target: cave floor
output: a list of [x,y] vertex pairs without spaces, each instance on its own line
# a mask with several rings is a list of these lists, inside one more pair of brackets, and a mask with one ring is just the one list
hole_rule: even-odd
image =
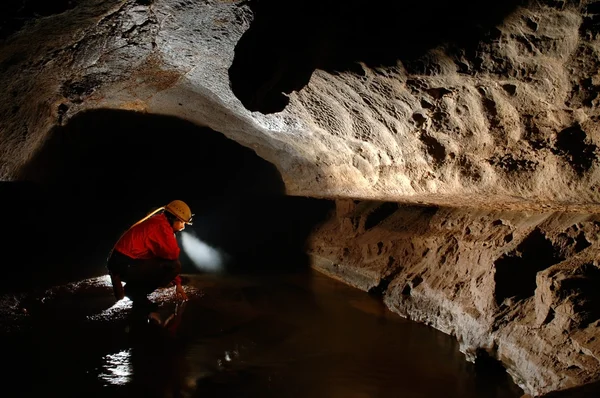
[[379,397],[387,396],[420,397],[520,397],[523,393],[503,372],[488,367],[482,368],[466,362],[453,338],[426,326],[402,319],[385,308],[380,299],[349,287],[313,271],[293,275],[262,277],[187,275],[184,280],[190,300],[183,305],[172,300],[172,289],[156,291],[150,298],[158,304],[162,320],[171,318],[165,327],[134,321],[130,302],[126,299],[115,304],[108,278],[104,276],[56,287],[43,292],[4,296],[0,315],[5,363],[2,377],[9,396],[180,397]]

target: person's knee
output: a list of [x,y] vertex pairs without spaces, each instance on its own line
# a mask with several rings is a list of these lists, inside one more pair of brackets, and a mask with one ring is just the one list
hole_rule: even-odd
[[120,275],[123,277],[128,267],[128,259],[123,255],[115,251],[113,251],[107,260],[107,268],[110,274]]
[[123,272],[123,266],[116,261],[115,261],[113,257],[110,257],[107,262],[107,267],[109,274],[114,275],[121,275]]

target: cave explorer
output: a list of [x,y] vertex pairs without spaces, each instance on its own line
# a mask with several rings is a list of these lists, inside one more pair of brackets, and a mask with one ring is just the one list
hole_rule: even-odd
[[[118,301],[126,296],[132,300],[135,305],[148,309],[152,315],[155,306],[146,296],[158,288],[167,286],[173,283],[175,287],[175,297],[187,301],[187,296],[181,284],[181,279],[179,275],[181,268],[179,257],[180,249],[176,240],[175,233],[183,230],[186,224],[191,225],[193,215],[188,205],[181,200],[174,200],[165,206],[155,210],[129,228],[120,238],[112,249],[107,262],[107,266],[113,287],[115,297]],[[125,282],[124,289],[121,282]]]

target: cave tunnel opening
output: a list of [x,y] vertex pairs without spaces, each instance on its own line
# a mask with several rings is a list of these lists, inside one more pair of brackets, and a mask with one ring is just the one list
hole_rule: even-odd
[[499,2],[471,0],[412,0],[392,2],[385,0],[289,0],[284,2],[277,0],[251,0],[249,4],[255,15],[250,27],[236,44],[234,59],[229,71],[232,90],[248,110],[266,113],[280,112],[289,102],[287,94],[301,89],[306,85],[315,69],[333,72],[353,71],[364,75],[360,62],[372,67],[396,66],[399,60],[409,73],[426,74],[437,73],[436,64],[428,61],[424,56],[428,50],[443,44],[448,46],[449,52],[463,55],[472,60],[472,68],[467,68],[464,73],[477,73],[477,47],[480,41],[490,43],[498,39],[500,31],[495,27],[525,0],[510,0]]
[[[5,212],[5,220],[10,232],[4,240],[7,266],[3,289],[41,287],[104,274],[106,257],[119,236],[131,225],[151,211],[175,199],[185,200],[195,213],[194,224],[184,232],[196,237],[207,246],[223,255],[220,271],[250,273],[297,270],[308,267],[308,259],[304,247],[309,232],[330,209],[330,202],[322,200],[286,196],[284,184],[275,166],[260,157],[253,151],[212,130],[175,117],[105,109],[82,112],[76,115],[65,125],[54,129],[47,140],[22,169],[16,181],[0,184],[0,200]],[[184,273],[208,271],[196,267],[192,258],[182,249],[181,259]]]

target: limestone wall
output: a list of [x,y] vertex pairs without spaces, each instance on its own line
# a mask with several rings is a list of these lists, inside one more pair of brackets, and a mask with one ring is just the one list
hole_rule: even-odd
[[598,292],[600,281],[600,243],[598,237],[600,218],[580,213],[487,211],[467,211],[463,209],[407,206],[390,203],[339,200],[335,216],[315,233],[311,246],[314,266],[322,272],[366,291],[382,294],[388,307],[400,315],[432,326],[457,338],[468,360],[474,360],[485,352],[501,361],[515,380],[526,392],[537,395],[600,380],[600,296]]

